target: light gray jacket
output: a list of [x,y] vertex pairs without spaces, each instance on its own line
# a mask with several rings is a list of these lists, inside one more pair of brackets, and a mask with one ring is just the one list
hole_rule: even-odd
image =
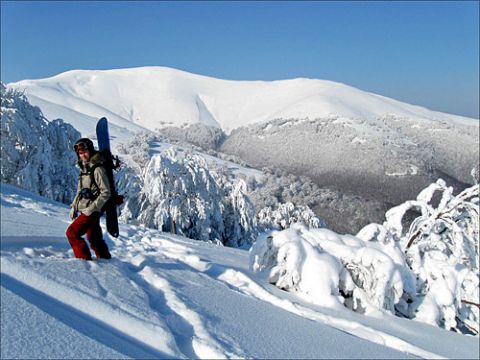
[[[71,207],[75,209],[75,211],[79,211],[89,215],[95,212],[101,212],[103,207],[110,198],[111,194],[111,191],[106,171],[104,167],[99,165],[104,164],[104,159],[102,155],[97,152],[90,158],[89,162],[85,164],[79,161],[81,172],[78,183],[77,189],[77,193],[71,205]],[[80,192],[82,188],[89,188],[96,197],[95,199],[84,199],[80,197]],[[92,168],[94,168],[93,175],[96,186],[93,182],[90,174]]]

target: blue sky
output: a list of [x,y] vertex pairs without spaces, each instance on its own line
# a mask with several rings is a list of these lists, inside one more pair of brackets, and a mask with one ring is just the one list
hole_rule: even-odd
[[428,2],[326,2],[255,2],[134,2],[124,1],[86,2],[65,1],[37,2],[1,1],[1,79],[6,83],[25,79],[48,77],[71,69],[105,69],[144,66],[168,66],[204,75],[233,80],[270,80],[303,77],[333,80],[403,101],[437,110],[479,118],[479,1]]

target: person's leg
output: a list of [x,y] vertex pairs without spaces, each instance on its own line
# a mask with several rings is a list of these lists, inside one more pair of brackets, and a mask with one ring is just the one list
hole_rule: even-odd
[[82,237],[87,231],[90,225],[89,218],[83,214],[80,214],[72,223],[68,228],[66,232],[66,235],[71,246],[74,252],[75,257],[78,258],[88,260],[92,259],[90,251],[85,241]]
[[87,230],[86,235],[92,249],[95,253],[98,259],[111,259],[111,255],[107,245],[103,238],[103,233],[100,224],[100,217],[101,217],[100,213],[95,213],[90,216],[92,220],[91,226]]

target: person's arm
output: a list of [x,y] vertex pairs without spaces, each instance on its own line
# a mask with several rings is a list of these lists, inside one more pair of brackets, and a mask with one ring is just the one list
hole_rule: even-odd
[[78,210],[77,207],[79,198],[80,190],[80,179],[77,183],[77,189],[76,194],[70,206],[72,208],[76,211]]

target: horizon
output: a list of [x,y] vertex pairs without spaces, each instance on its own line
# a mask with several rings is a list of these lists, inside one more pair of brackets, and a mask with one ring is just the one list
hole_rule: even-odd
[[293,2],[167,2],[41,2],[1,1],[1,79],[5,83],[47,78],[72,70],[108,70],[154,66],[165,67],[213,78],[242,81],[268,81],[304,78],[338,82],[352,87],[437,111],[479,119],[479,2]]

